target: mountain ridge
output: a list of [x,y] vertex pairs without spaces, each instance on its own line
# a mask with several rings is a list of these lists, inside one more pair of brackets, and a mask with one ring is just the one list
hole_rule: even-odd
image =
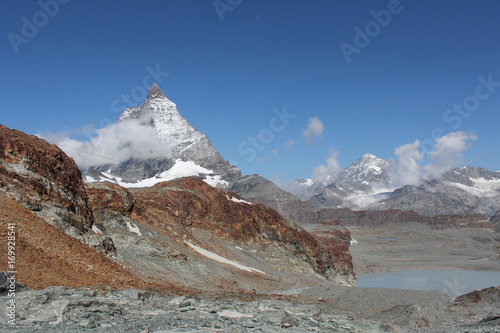
[[481,214],[489,218],[495,214],[500,204],[500,172],[495,172],[479,167],[465,166],[449,170],[439,177],[424,179],[417,185],[404,185],[395,189],[391,187],[390,162],[381,159],[372,154],[366,154],[335,175],[332,182],[326,186],[316,183],[310,179],[296,181],[297,186],[291,188],[291,193],[305,199],[318,209],[337,208],[350,208],[356,210],[368,209],[373,210],[398,209],[407,211],[412,210],[428,217],[450,214],[466,215]]

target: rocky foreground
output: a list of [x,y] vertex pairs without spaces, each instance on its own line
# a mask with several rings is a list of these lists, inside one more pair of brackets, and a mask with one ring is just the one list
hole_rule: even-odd
[[[16,296],[16,325],[6,325],[9,319],[4,312],[0,312],[0,331],[5,332],[152,332],[158,333],[167,332],[500,332],[500,288],[494,287],[470,293],[451,300],[438,292],[432,291],[428,292],[390,289],[323,286],[277,292],[273,294],[248,295],[220,294],[193,295],[189,294],[178,296],[150,291],[132,289],[113,291],[103,288],[72,289],[64,287],[50,287],[43,290],[18,292]],[[2,296],[0,302],[5,305],[9,298]]]

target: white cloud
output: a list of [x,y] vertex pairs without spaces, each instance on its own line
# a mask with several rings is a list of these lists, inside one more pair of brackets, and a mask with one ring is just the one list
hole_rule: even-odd
[[434,150],[427,154],[427,164],[423,165],[419,163],[426,157],[424,153],[420,151],[420,143],[417,139],[415,142],[401,146],[395,149],[396,160],[392,161],[388,170],[391,181],[390,188],[397,188],[406,185],[417,185],[423,180],[431,178],[436,178],[453,168],[460,166],[463,162],[463,152],[469,148],[468,141],[477,139],[477,136],[471,133],[463,132],[453,132],[436,139],[435,142]]
[[295,141],[290,138],[289,137],[286,143],[285,144],[285,148],[283,149],[288,150],[292,150],[293,147],[296,143],[296,141]]
[[67,132],[61,133],[51,133],[38,135],[48,141],[57,145],[76,161],[80,169],[84,170],[92,166],[108,164],[116,164],[134,158],[170,157],[171,150],[168,144],[162,142],[157,138],[154,127],[149,126],[150,118],[144,119],[129,119],[118,122],[96,130],[88,141],[79,141],[68,137]]
[[463,152],[469,148],[468,141],[477,139],[477,136],[471,133],[463,132],[454,132],[436,139],[435,150],[430,152],[428,155],[429,159],[429,163],[424,168],[427,174],[433,177],[438,177],[447,171],[462,164],[463,162]]
[[338,162],[337,158],[339,154],[339,152],[330,147],[329,156],[326,161],[326,165],[321,164],[315,167],[312,172],[312,178],[314,182],[321,183],[327,185],[331,183],[336,175],[340,172],[342,168]]
[[278,156],[278,152],[279,154],[278,150],[274,150],[276,149],[272,150],[271,151],[272,155],[273,153],[274,158],[277,158]]
[[405,185],[416,185],[422,180],[422,173],[421,166],[417,163],[424,157],[423,153],[419,151],[420,143],[418,139],[412,143],[401,146],[395,149],[394,155],[396,155],[397,159],[391,162],[388,170],[391,180],[391,187],[396,188]]
[[323,122],[318,118],[317,117],[316,117],[309,118],[307,128],[304,130],[303,135],[304,136],[307,143],[311,143],[314,136],[318,136],[319,137],[323,134],[324,128]]

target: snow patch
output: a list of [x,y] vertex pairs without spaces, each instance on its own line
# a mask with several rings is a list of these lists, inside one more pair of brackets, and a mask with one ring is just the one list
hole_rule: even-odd
[[468,186],[460,183],[448,182],[447,183],[454,186],[466,191],[478,197],[492,197],[496,196],[500,194],[500,179],[487,180],[481,177],[477,179],[471,179],[475,186]]
[[133,224],[128,221],[126,223],[128,228],[129,228],[130,231],[140,236],[142,236],[142,232],[141,234],[140,230],[137,226]]
[[358,241],[351,237],[350,244],[351,245],[359,243]]
[[345,201],[350,203],[350,204],[359,208],[366,208],[373,204],[378,202],[384,199],[389,197],[392,192],[386,189],[384,189],[379,192],[372,193],[368,194],[358,194],[349,196],[344,199]]
[[243,203],[251,205],[252,205],[254,204],[245,200],[240,199],[233,197],[230,198],[230,197],[226,195],[227,199],[237,203]]
[[164,178],[169,180],[177,178],[192,176],[202,174],[213,174],[213,171],[205,168],[198,165],[192,161],[182,161],[181,159],[177,159],[174,166],[170,169],[161,173],[159,176],[160,178]]
[[97,180],[92,177],[87,175],[85,179],[86,182],[90,183],[97,182]]
[[226,187],[229,185],[229,182],[222,179],[223,178],[219,175],[214,175],[212,176],[206,176],[206,178],[202,180],[205,181],[205,182],[213,187],[217,187],[221,186]]
[[214,253],[197,246],[187,241],[185,241],[186,244],[192,248],[197,252],[206,257],[221,263],[228,264],[233,266],[239,269],[250,272],[257,272],[263,274],[267,274],[264,272],[259,270],[252,267],[245,266],[235,261],[225,258]]

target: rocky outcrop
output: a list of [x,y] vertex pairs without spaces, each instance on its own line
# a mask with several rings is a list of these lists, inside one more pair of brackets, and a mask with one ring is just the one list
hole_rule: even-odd
[[27,289],[25,284],[19,283],[16,282],[16,277],[15,273],[7,272],[8,271],[3,271],[1,272],[0,273],[0,296],[8,296],[9,293],[14,293],[26,290]]
[[[35,331],[44,332],[70,332],[74,333],[95,332],[243,332],[251,331],[272,332],[325,332],[354,333],[377,332],[451,332],[455,333],[478,332],[497,332],[500,319],[498,304],[499,289],[494,287],[481,290],[456,298],[454,302],[440,292],[380,288],[314,287],[290,291],[293,295],[228,295],[189,294],[177,297],[163,293],[133,289],[122,290],[84,289],[73,289],[62,287],[51,287],[43,290],[22,291],[16,295],[16,332],[26,333]],[[13,331],[12,326],[7,324],[10,319],[2,309],[0,313],[0,331]],[[0,303],[6,304],[10,298],[0,296]]]
[[90,229],[94,220],[86,202],[86,195],[81,174],[76,164],[58,147],[36,137],[0,125],[0,191],[6,192],[10,196],[47,221],[63,229],[70,225],[81,231]]
[[337,266],[346,274],[353,271],[352,257],[350,253],[349,248],[352,240],[350,231],[341,223],[335,220],[330,220],[328,221],[324,221],[318,224],[310,225],[307,226],[307,231],[313,235],[326,247],[333,257],[335,257],[337,262]]
[[[322,304],[306,303],[254,296],[255,300],[247,296],[247,300],[224,298],[219,295],[211,298],[200,295],[173,296],[162,293],[133,289],[117,291],[100,292],[95,290],[82,290],[59,287],[52,287],[39,291],[26,291],[17,295],[17,305],[16,332],[26,333],[35,331],[44,332],[70,332],[74,333],[97,332],[267,332],[307,332],[311,331],[349,333],[382,332],[380,324],[366,320],[353,320],[354,318],[338,314],[337,309],[327,308]],[[2,332],[11,330],[6,323],[8,319],[0,309],[0,328]],[[0,297],[0,301],[3,305],[9,299]]]
[[[494,306],[500,304],[500,287],[492,286],[492,287],[474,291],[460,296],[455,298],[455,303],[460,305],[469,307],[473,306],[477,304],[483,304],[490,305]],[[500,311],[496,314],[500,315]]]
[[[87,287],[105,285],[115,288],[127,288],[134,287],[138,288],[155,287],[156,285],[143,282],[104,254],[96,251],[51,225],[17,202],[8,197],[5,193],[0,192],[0,239],[1,261],[0,270],[16,270],[16,282],[26,284],[29,289],[40,289],[55,285],[61,285],[73,287]],[[16,259],[14,267],[6,267],[7,242],[6,242],[8,231],[8,223],[12,224],[16,233],[15,248]]]
[[386,227],[405,229],[437,229],[458,228],[456,229],[469,228],[494,229],[493,224],[485,217],[481,215],[446,215],[431,217],[424,216],[412,211],[404,211],[391,209],[378,211],[374,210],[367,210],[355,211],[348,208],[325,209],[318,212],[319,220],[337,220],[347,226],[356,226],[378,228],[388,228]]
[[310,204],[279,188],[275,184],[261,176],[257,175],[249,175],[235,181],[231,184],[228,190],[236,193],[247,200],[258,203],[264,204],[276,210],[285,217],[299,224],[309,224],[318,222],[315,208]]

